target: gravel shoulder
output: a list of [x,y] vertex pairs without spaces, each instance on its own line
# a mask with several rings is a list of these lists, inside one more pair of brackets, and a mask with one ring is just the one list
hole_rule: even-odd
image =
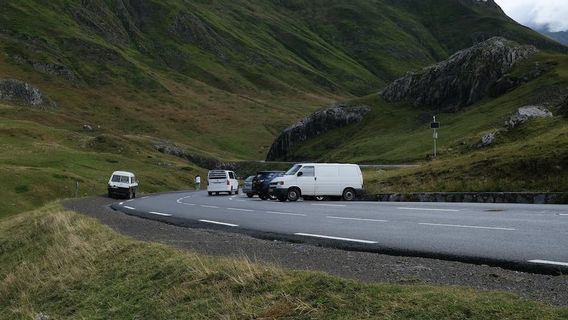
[[289,269],[319,271],[365,282],[381,282],[405,284],[445,285],[460,286],[480,290],[509,292],[533,300],[556,306],[568,306],[568,276],[555,276],[518,272],[495,267],[423,258],[394,256],[372,253],[348,251],[305,244],[263,240],[243,234],[207,229],[181,227],[127,215],[113,210],[108,206],[116,200],[103,197],[93,197],[74,200],[63,201],[63,205],[67,208],[94,218],[123,234],[142,241],[157,242],[208,255],[230,257],[245,258],[255,262],[274,265]]

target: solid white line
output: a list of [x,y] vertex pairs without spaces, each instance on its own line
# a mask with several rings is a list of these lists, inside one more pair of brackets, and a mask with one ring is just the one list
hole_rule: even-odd
[[266,213],[271,214],[283,215],[298,216],[307,216],[304,214],[290,213],[284,212],[268,211],[266,211]]
[[568,216],[568,214],[558,214],[561,216]]
[[473,226],[465,225],[459,225],[445,224],[425,223],[419,223],[420,225],[435,226],[450,227],[463,228],[482,229],[495,230],[510,231],[514,231],[517,230],[513,228],[493,227]]
[[313,234],[301,233],[295,233],[295,235],[302,236],[318,238],[328,239],[345,241],[362,243],[369,244],[375,244],[378,242],[374,241],[364,240],[347,238],[330,236]]
[[135,208],[128,206],[124,206],[124,208],[132,210],[135,210]]
[[318,206],[333,207],[346,207],[346,205],[329,204],[328,204],[312,204],[312,206]]
[[397,209],[402,210],[408,210],[427,211],[432,211],[451,212],[458,212],[461,210],[453,209],[442,209],[424,208],[419,208],[401,207],[397,207]]
[[167,214],[158,212],[148,212],[151,214],[162,216],[170,217],[172,216],[171,214]]
[[553,265],[564,266],[568,267],[568,262],[561,262],[544,260],[540,260],[536,259],[538,260],[530,260],[527,262],[538,264],[544,264]]
[[204,205],[200,205],[201,207],[208,208],[213,208],[217,209],[220,208],[216,206]]
[[238,227],[238,225],[234,224],[227,223],[215,221],[207,220],[198,220],[201,222],[214,224],[228,226],[234,227]]
[[228,210],[237,211],[250,212],[254,212],[255,210],[246,209],[234,208],[227,208]]
[[342,217],[330,216],[325,217],[330,219],[349,220],[359,221],[378,222],[389,222],[386,220],[369,219],[365,218],[356,218]]

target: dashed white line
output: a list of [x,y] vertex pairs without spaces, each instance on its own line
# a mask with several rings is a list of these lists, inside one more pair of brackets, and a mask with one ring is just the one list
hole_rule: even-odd
[[204,205],[200,205],[200,207],[207,208],[211,208],[216,209],[220,208],[218,206]]
[[153,211],[148,213],[161,216],[170,217],[173,215],[164,213],[159,212],[155,212]]
[[374,244],[378,243],[375,241],[356,239],[339,237],[322,235],[315,234],[301,233],[295,233],[295,235],[299,236],[303,236],[317,238],[327,239],[344,241],[361,243],[370,244]]
[[238,227],[238,225],[234,224],[227,223],[215,221],[209,220],[198,220],[201,222],[207,223],[220,225],[234,227]]
[[568,214],[558,214],[561,216],[568,216]]
[[149,196],[145,196],[141,198],[139,199],[145,199],[149,198]]
[[397,209],[402,210],[407,210],[426,211],[431,211],[450,212],[458,212],[461,210],[453,209],[443,209],[425,208],[420,208],[402,207],[397,207]]
[[371,222],[389,222],[386,220],[371,219],[363,218],[358,218],[342,217],[330,216],[325,217],[329,219],[348,220],[360,221]]
[[419,225],[433,226],[450,227],[461,228],[482,229],[494,230],[509,231],[514,231],[517,230],[513,228],[495,227],[476,226],[462,225],[443,224],[427,223],[419,223]]
[[124,206],[124,208],[132,210],[135,210],[135,208],[128,206]]
[[189,203],[181,203],[183,205],[190,206],[194,206],[197,204]]
[[129,200],[125,201],[127,202],[131,202],[135,200],[136,199],[131,199]]
[[312,206],[317,206],[332,207],[346,207],[346,205],[329,204],[328,204],[312,204]]
[[568,262],[560,262],[556,261],[542,260],[537,259],[535,260],[528,260],[529,263],[542,264],[552,265],[563,266],[568,267]]
[[124,203],[125,202],[121,202],[118,204],[122,206]]
[[246,209],[234,208],[227,208],[228,210],[235,211],[250,212],[254,212],[255,210]]
[[307,216],[304,214],[292,213],[282,212],[270,211],[266,211],[266,213],[271,214],[281,215],[298,216],[305,216],[303,217]]

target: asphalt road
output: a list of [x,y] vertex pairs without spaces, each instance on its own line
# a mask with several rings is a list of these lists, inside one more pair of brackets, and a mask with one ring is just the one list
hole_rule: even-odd
[[251,233],[261,236],[328,245],[342,248],[394,254],[430,257],[503,266],[511,268],[545,268],[568,271],[568,206],[560,205],[492,204],[464,203],[390,203],[380,202],[300,201],[295,203],[271,201],[263,201],[255,197],[250,199],[243,195],[233,196],[208,196],[206,192],[191,192],[155,195],[116,203],[113,208],[129,214],[180,225],[195,225],[231,229],[235,231]]

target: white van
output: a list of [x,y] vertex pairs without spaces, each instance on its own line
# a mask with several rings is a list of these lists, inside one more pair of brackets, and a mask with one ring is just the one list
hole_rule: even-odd
[[112,198],[116,196],[125,197],[132,199],[136,197],[136,193],[138,190],[138,181],[136,177],[133,173],[124,171],[115,171],[111,176],[108,182],[108,196]]
[[302,196],[318,197],[323,196],[341,196],[344,200],[349,201],[354,200],[357,194],[362,193],[363,189],[363,178],[362,173],[358,165],[352,164],[328,164],[307,163],[303,164],[296,164],[282,177],[275,178],[270,184],[270,192],[277,196],[280,201],[296,201]]
[[210,196],[214,193],[218,195],[221,192],[228,192],[229,195],[233,194],[238,194],[239,184],[236,176],[233,171],[221,170],[211,170],[208,174],[208,182],[207,191]]

